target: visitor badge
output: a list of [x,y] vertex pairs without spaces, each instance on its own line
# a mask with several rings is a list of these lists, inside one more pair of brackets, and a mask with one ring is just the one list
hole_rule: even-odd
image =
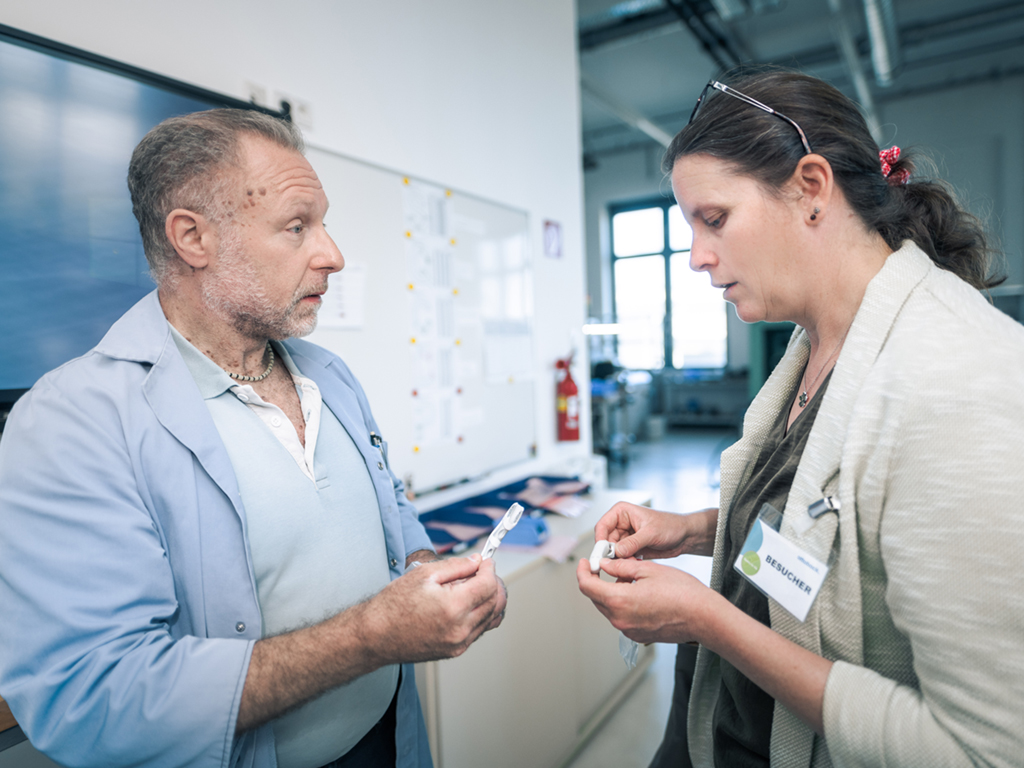
[[[764,508],[753,524],[734,566],[741,574],[763,593],[774,600],[800,621],[804,621],[828,573],[828,566],[783,537],[765,518]],[[779,514],[769,505],[765,505],[771,513]]]

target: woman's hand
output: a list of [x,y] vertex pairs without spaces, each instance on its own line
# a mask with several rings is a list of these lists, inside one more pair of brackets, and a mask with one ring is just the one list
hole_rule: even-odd
[[601,580],[598,574],[591,573],[588,561],[584,559],[578,564],[577,574],[580,590],[612,624],[629,638],[641,643],[662,642],[675,644],[702,640],[707,621],[705,617],[718,595],[693,576],[676,568],[640,560],[602,559],[601,569],[617,579],[616,583]]
[[595,540],[607,540],[616,544],[616,558],[644,557],[657,559],[673,557],[683,554],[712,555],[718,514],[718,509],[709,509],[686,515],[658,511],[625,502],[617,502],[600,520],[595,527]]
[[600,568],[618,580],[614,583],[600,579],[599,574],[591,573],[588,560],[582,559],[576,568],[580,590],[616,628],[636,642],[698,643],[727,660],[763,690],[786,706],[819,734],[823,734],[823,706],[825,685],[832,667],[831,662],[797,645],[745,613],[694,577],[673,567],[640,560],[602,559]]

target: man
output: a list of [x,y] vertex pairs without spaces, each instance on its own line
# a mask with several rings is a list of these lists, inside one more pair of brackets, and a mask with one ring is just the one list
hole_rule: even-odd
[[32,743],[64,765],[299,766],[430,765],[411,662],[456,656],[503,617],[505,596],[492,564],[476,557],[438,562],[399,481],[389,471],[364,392],[341,360],[317,346],[289,339],[312,332],[329,274],[343,268],[343,257],[323,227],[328,202],[292,125],[245,110],[215,110],[164,121],[137,146],[128,173],[133,205],[158,289],[125,314],[90,353],[46,375],[14,408],[0,448],[0,689]]

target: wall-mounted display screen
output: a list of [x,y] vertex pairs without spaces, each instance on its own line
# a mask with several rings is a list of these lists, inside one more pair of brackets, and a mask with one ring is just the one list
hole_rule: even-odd
[[8,28],[0,28],[0,323],[0,405],[15,399],[45,372],[93,348],[114,321],[153,287],[125,180],[131,152],[148,130],[167,117],[219,106],[248,106],[241,102],[173,82],[124,68],[118,71],[112,63],[42,42]]

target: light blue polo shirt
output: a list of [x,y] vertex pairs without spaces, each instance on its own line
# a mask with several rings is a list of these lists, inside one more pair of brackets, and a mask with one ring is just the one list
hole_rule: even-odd
[[[378,502],[363,458],[342,425],[322,401],[314,383],[302,377],[284,347],[274,347],[292,375],[307,419],[319,412],[320,424],[307,424],[307,443],[312,444],[312,467],[304,471],[294,450],[290,452],[277,432],[293,428],[279,409],[261,400],[251,387],[240,385],[172,328],[173,338],[201,392],[230,457],[245,509],[248,537],[263,622],[262,637],[269,637],[319,622],[381,591],[390,581],[386,548]],[[316,768],[345,754],[381,718],[396,691],[399,668],[394,665],[380,669],[333,690],[273,721],[279,768]]]

